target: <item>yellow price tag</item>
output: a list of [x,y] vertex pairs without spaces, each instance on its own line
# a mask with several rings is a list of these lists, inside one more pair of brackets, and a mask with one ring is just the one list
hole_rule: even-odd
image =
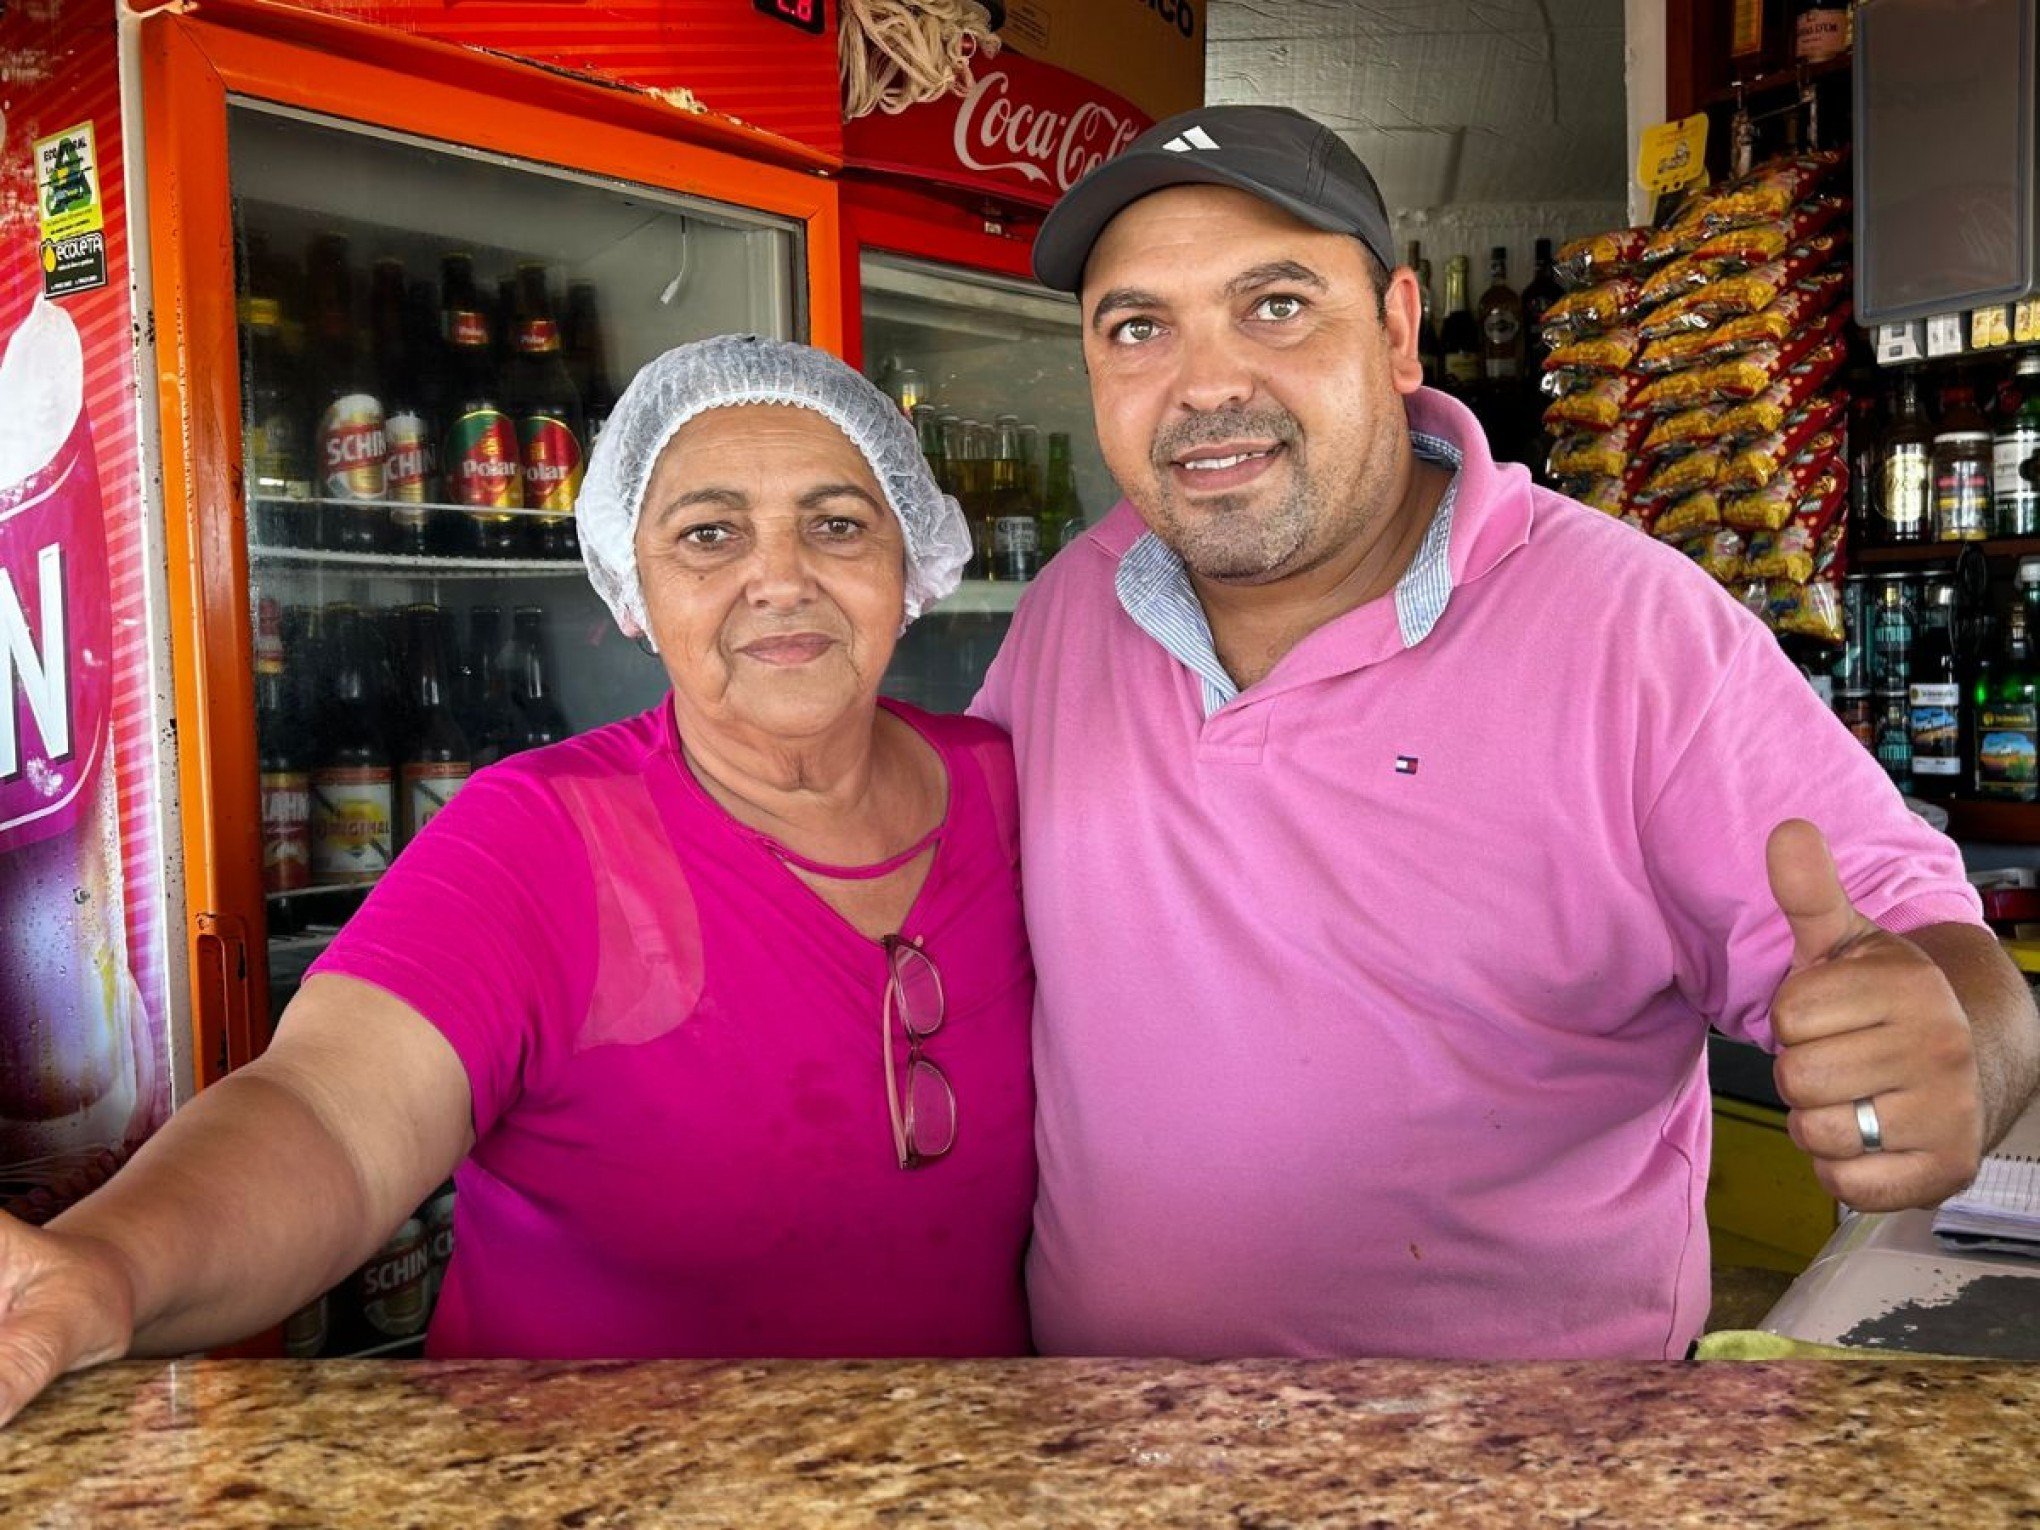
[[1643,188],[1655,196],[1703,183],[1707,179],[1706,154],[1708,119],[1704,112],[1680,120],[1658,124],[1643,131],[1639,147],[1637,178]]

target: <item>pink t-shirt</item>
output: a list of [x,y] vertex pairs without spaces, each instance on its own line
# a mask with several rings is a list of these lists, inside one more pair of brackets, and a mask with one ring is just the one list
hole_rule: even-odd
[[1021,1268],[1034,1184],[1028,1042],[1033,978],[1020,916],[1010,745],[990,725],[885,702],[941,752],[950,798],[928,879],[902,927],[936,962],[946,992],[945,1024],[926,1046],[957,1096],[957,1139],[947,1158],[907,1172],[898,1167],[886,1101],[880,1023],[887,959],[701,788],[682,758],[669,704],[480,772],[400,858],[312,970],[373,982],[415,1008],[453,1044],[471,1083],[476,1146],[456,1174],[455,1250],[427,1341],[431,1355],[550,1357],[994,1355],[1028,1350]]
[[1410,403],[1411,426],[1464,452],[1449,543],[1450,599],[1431,632],[1406,648],[1392,598],[1355,609],[1307,636],[1262,680],[1206,718],[1199,679],[1133,623],[1114,594],[1118,565],[1143,528],[1125,505],[1046,568],[1024,599],[977,707],[1012,731],[1019,770],[1028,921],[1039,974],[1035,1053],[1041,1186],[1028,1271],[1036,1342],[1045,1353],[1334,1354],[1480,1357],[1679,1356],[1703,1324],[1709,1295],[1707,1024],[1768,1046],[1768,1003],[1789,962],[1789,934],[1768,893],[1763,845],[1776,821],[1799,814],[1825,829],[1858,905],[1892,930],[1979,917],[1953,845],[1923,825],[1751,616],[1678,552],[1496,466],[1466,409],[1428,390]]

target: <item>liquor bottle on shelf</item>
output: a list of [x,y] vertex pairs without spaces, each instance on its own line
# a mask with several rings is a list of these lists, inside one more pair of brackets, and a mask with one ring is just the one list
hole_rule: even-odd
[[588,450],[592,449],[614,408],[617,395],[609,376],[606,345],[599,313],[596,287],[592,282],[580,281],[569,285],[563,339],[568,368],[581,400]]
[[1940,541],[1974,541],[1990,536],[1993,524],[1991,497],[1992,439],[1987,421],[1975,403],[1974,390],[1966,380],[1959,379],[1944,389],[1940,423],[1933,437],[1931,457],[1934,488],[1934,538]]
[[324,743],[312,776],[312,868],[315,884],[371,884],[387,869],[393,855],[393,776],[377,684],[379,645],[360,609],[343,605],[326,611],[327,648],[335,663],[325,710]]
[[1407,264],[1416,276],[1420,291],[1420,315],[1418,339],[1419,355],[1425,386],[1442,387],[1444,375],[1444,356],[1434,311],[1431,264],[1421,254],[1420,241],[1409,241],[1408,246]]
[[572,735],[560,707],[552,683],[552,669],[543,630],[544,612],[537,606],[519,606],[512,613],[510,692],[519,724],[511,746],[511,752],[556,743]]
[[1042,553],[1041,507],[1030,493],[1021,456],[1019,426],[1016,416],[1002,415],[997,418],[994,454],[991,463],[989,514],[991,522],[992,579],[1013,582],[1030,581],[1039,571]]
[[1786,13],[1787,0],[1732,0],[1730,29],[1730,57],[1736,79],[1748,79],[1785,64],[1789,47]]
[[1051,432],[1048,442],[1048,462],[1046,496],[1043,509],[1044,535],[1048,540],[1051,555],[1071,545],[1082,535],[1087,523],[1077,488],[1071,454],[1071,435],[1065,432]]
[[1913,791],[1923,797],[1946,798],[1955,796],[1970,777],[1966,757],[1967,730],[1956,648],[1956,586],[1950,577],[1931,583],[1914,644],[1908,689]]
[[1922,411],[1917,370],[1908,368],[1900,375],[1897,400],[1881,451],[1882,543],[1893,545],[1917,544],[1927,540],[1932,522],[1933,483],[1931,458],[1932,432]]
[[2018,359],[2011,390],[2021,395],[2016,407],[2001,420],[1992,442],[1993,472],[1993,513],[1997,535],[2005,537],[2032,537],[2040,534],[2040,351],[2028,351]]
[[1549,350],[1542,335],[1544,316],[1564,293],[1555,275],[1554,244],[1550,238],[1538,238],[1535,242],[1535,269],[1521,296],[1522,316],[1525,344],[1525,369],[1534,395],[1541,377],[1543,362]]
[[2040,615],[2040,560],[2023,560],[2020,566],[2017,597],[2008,613],[2003,643],[1980,669],[1972,690],[1976,719],[1976,743],[1973,788],[1979,798],[2030,803],[2040,799],[2040,673],[2034,665],[2032,622]]
[[542,557],[577,558],[579,550],[573,515],[574,503],[583,474],[585,430],[580,399],[565,362],[559,330],[552,314],[545,266],[527,262],[518,268],[518,305],[515,355],[507,383],[511,412],[517,420],[525,509],[536,513],[535,551]]
[[407,608],[410,682],[408,732],[401,767],[401,842],[407,845],[451,799],[473,771],[472,751],[453,709],[443,612],[434,604],[419,604]]
[[441,307],[447,366],[448,425],[442,463],[449,499],[469,509],[465,549],[488,556],[515,557],[528,550],[518,510],[523,506],[520,450],[515,422],[508,412],[495,363],[490,317],[475,285],[470,256],[454,252],[442,260]]
[[1511,382],[1522,376],[1525,348],[1521,297],[1507,282],[1507,250],[1504,245],[1492,248],[1490,263],[1491,285],[1482,295],[1479,304],[1479,318],[1482,340],[1482,375],[1488,382]]
[[1462,255],[1452,257],[1447,266],[1445,305],[1447,309],[1441,332],[1446,387],[1463,394],[1473,389],[1480,379],[1482,370],[1482,335],[1468,304],[1469,258]]
[[386,512],[379,506],[386,492],[387,454],[384,407],[377,377],[356,325],[348,239],[342,234],[325,234],[315,240],[307,260],[311,300],[311,366],[320,388],[316,430],[316,467],[321,505],[318,544],[333,551],[373,552],[383,547]]
[[393,551],[415,555],[432,552],[430,504],[438,499],[435,469],[437,425],[424,397],[428,359],[416,350],[408,308],[409,301],[402,263],[391,258],[377,261],[371,281],[371,328],[377,369],[384,382],[385,426],[388,448],[385,497],[391,505],[389,543]]

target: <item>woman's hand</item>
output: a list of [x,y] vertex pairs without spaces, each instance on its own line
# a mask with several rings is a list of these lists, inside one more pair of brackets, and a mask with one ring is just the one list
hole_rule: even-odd
[[133,1294],[129,1278],[115,1250],[94,1238],[37,1228],[0,1213],[0,1425],[4,1425],[54,1380],[67,1373],[125,1354],[133,1332]]

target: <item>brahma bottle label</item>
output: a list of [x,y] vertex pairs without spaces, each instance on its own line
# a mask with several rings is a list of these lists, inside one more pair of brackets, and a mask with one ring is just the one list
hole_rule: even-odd
[[311,786],[308,772],[264,772],[260,778],[261,839],[263,855],[263,881],[265,893],[291,892],[311,885]]
[[336,398],[323,414],[318,427],[319,458],[323,492],[326,498],[361,501],[379,501],[385,497],[387,486],[388,444],[381,402],[371,394],[353,393]]
[[392,780],[387,767],[355,766],[323,768],[312,775],[312,871],[319,884],[358,884],[376,881],[392,860]]
[[519,325],[517,339],[519,350],[529,354],[537,354],[559,349],[561,343],[556,323],[548,318],[534,318],[525,320]]
[[507,413],[489,407],[462,414],[450,430],[446,455],[447,471],[455,502],[470,507],[516,509],[522,504],[520,455],[517,430]]
[[474,350],[486,350],[490,344],[489,326],[486,317],[478,311],[457,309],[447,312],[445,324],[445,337],[449,344]]
[[571,515],[583,474],[581,447],[569,425],[555,415],[531,415],[522,422],[522,457],[525,506],[554,515]]

